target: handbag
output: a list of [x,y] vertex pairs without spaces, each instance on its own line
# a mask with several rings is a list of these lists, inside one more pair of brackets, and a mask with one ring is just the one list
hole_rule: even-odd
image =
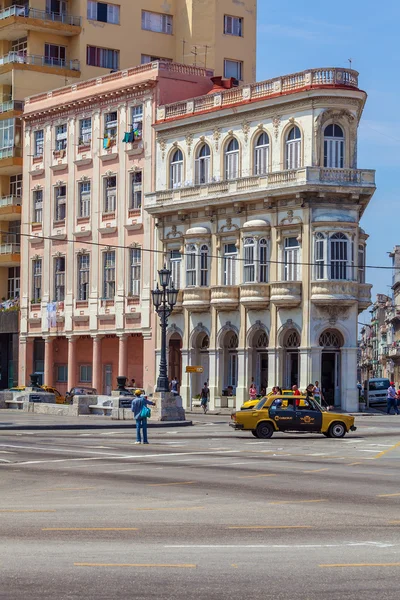
[[150,418],[151,416],[151,411],[147,406],[143,406],[140,413],[139,418],[141,419],[146,418]]

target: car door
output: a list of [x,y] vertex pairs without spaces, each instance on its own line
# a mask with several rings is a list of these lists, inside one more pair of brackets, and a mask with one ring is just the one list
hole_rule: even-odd
[[277,426],[280,431],[284,431],[294,429],[296,428],[295,419],[295,415],[294,398],[286,396],[284,397],[282,396],[275,399],[271,405],[269,411],[269,415],[272,420],[274,420]]
[[296,410],[296,418],[295,416],[296,428],[300,431],[321,431],[322,425],[322,413],[318,406],[309,398],[303,399],[297,403]]

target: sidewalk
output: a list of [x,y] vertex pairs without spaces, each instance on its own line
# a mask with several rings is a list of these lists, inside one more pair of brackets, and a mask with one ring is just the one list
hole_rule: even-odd
[[[74,417],[68,417],[52,415],[43,415],[31,413],[24,413],[20,410],[7,409],[0,412],[0,431],[25,430],[25,431],[44,430],[80,430],[103,429],[135,429],[135,422],[133,419],[129,421],[113,420],[109,417],[98,416],[94,415]],[[190,420],[175,422],[162,422],[148,420],[148,428],[171,428],[192,426],[193,422]]]

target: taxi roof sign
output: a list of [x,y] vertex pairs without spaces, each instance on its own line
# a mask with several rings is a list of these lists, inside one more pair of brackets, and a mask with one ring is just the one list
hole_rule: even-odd
[[204,372],[204,368],[201,366],[186,366],[186,373],[195,373],[200,374]]

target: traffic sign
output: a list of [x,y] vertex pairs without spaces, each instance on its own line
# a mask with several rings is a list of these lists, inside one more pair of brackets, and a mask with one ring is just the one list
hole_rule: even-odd
[[186,373],[196,373],[200,374],[204,372],[204,368],[201,366],[187,366],[186,369]]

